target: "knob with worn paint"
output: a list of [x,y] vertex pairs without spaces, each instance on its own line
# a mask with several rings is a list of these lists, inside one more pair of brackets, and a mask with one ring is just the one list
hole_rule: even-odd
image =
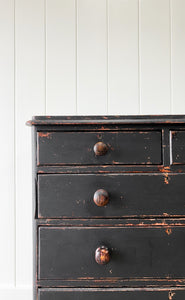
[[94,194],[94,195],[93,199],[95,204],[100,207],[106,206],[109,201],[109,195],[107,191],[103,189],[98,189]]
[[104,246],[101,246],[97,248],[95,252],[95,260],[97,263],[98,264],[102,265],[107,264],[110,260],[110,252],[108,248]]
[[101,142],[97,142],[94,146],[94,152],[96,156],[101,156],[106,154],[108,150],[108,147],[105,143]]

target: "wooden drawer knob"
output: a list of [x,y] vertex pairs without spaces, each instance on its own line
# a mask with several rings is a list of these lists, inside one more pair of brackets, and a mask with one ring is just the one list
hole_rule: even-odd
[[108,150],[108,147],[105,143],[101,142],[97,142],[94,146],[94,152],[96,156],[101,156],[106,154]]
[[97,190],[94,194],[94,197],[93,198],[94,202],[96,205],[101,207],[106,205],[109,201],[109,195],[107,191],[103,189],[101,189]]
[[110,260],[110,253],[108,248],[104,246],[101,246],[97,248],[95,252],[95,260],[98,264],[102,265],[107,264]]

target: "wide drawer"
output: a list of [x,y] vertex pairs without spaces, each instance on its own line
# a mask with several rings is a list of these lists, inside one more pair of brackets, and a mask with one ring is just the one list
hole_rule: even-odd
[[138,299],[147,300],[183,300],[185,297],[185,290],[181,290],[175,289],[169,290],[165,289],[153,290],[133,290],[127,291],[123,289],[114,289],[110,288],[104,289],[82,289],[84,288],[78,289],[72,289],[52,288],[44,289],[40,288],[39,291],[39,300],[75,300],[73,299],[80,300],[95,300],[93,299],[100,300],[140,300]]
[[112,164],[161,164],[161,131],[124,131],[120,132],[37,132],[37,165],[75,165],[82,164],[80,165]]
[[[185,215],[185,174],[181,173],[180,174],[174,173],[175,174],[150,173],[146,174],[142,173],[132,173],[128,174],[107,174],[103,175],[91,174],[50,174],[38,175],[38,218],[92,218],[125,217],[136,216],[140,217],[147,216],[180,216]],[[99,204],[106,205],[101,207],[94,203],[95,194],[103,197],[103,193],[102,189],[108,193],[108,203],[104,202]],[[95,193],[99,189],[99,192]]]
[[[38,279],[58,280],[69,280],[76,279],[85,280],[90,278],[95,280],[113,278],[117,280],[125,278],[185,278],[185,227],[161,228],[150,227],[144,228],[107,227],[103,228],[91,227],[39,227],[38,272]],[[108,257],[110,260],[106,265],[98,264],[105,259],[108,262]],[[95,251],[97,260],[98,258],[99,263],[95,262]],[[102,250],[102,246],[106,248],[106,253]]]

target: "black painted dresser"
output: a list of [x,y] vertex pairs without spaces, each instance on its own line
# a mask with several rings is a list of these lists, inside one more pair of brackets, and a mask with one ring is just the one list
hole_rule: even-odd
[[34,257],[34,300],[150,300],[185,300],[185,116],[93,116],[59,117],[39,116],[26,123],[33,126],[33,171]]

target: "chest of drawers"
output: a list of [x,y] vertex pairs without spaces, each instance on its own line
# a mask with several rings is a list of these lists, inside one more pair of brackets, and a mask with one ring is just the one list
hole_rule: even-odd
[[185,300],[185,116],[107,116],[49,117],[39,116],[26,123],[33,127],[33,211],[34,245],[34,300],[95,300],[136,300]]

